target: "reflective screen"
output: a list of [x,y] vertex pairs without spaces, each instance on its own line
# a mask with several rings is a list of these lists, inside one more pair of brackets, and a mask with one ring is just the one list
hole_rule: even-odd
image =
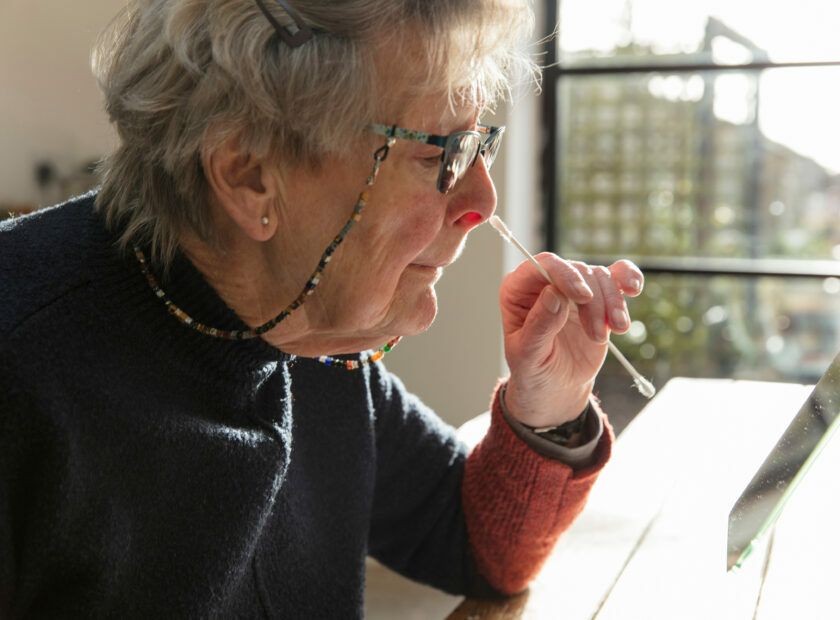
[[833,431],[840,407],[840,355],[837,355],[808,398],[730,512],[729,521],[727,569],[738,568],[752,550],[754,544],[772,527],[799,481],[817,456]]

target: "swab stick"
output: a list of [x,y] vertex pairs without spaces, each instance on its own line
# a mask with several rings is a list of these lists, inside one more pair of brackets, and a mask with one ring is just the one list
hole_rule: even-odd
[[[494,214],[489,220],[490,225],[499,232],[502,237],[516,247],[539,271],[542,274],[549,284],[555,285],[543,267],[538,263],[534,257],[517,239],[501,219]],[[642,395],[648,398],[652,398],[655,394],[656,390],[652,383],[642,376],[623,355],[610,339],[607,343],[609,349],[620,363],[629,373],[632,377],[637,388]],[[570,299],[570,303],[575,304]]]

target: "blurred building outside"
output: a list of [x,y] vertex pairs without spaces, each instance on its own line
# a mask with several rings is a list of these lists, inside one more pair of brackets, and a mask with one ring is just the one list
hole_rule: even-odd
[[[821,278],[745,277],[692,273],[692,265],[716,258],[751,260],[800,259],[823,260],[840,258],[840,176],[814,160],[766,137],[760,126],[761,71],[722,71],[638,72],[631,70],[636,58],[655,55],[657,65],[685,65],[691,57],[714,58],[715,48],[725,42],[730,53],[736,47],[749,62],[766,62],[767,53],[717,19],[709,18],[700,50],[663,56],[631,42],[608,53],[581,52],[595,69],[605,56],[616,67],[624,62],[630,71],[575,73],[558,79],[557,210],[554,249],[567,258],[587,260],[629,258],[641,263],[679,265],[684,272],[649,274],[644,295],[628,302],[634,322],[629,334],[613,338],[638,369],[660,385],[673,376],[727,377],[815,383],[840,348],[840,279],[832,275]],[[631,381],[617,363],[609,358],[599,383],[602,391],[622,398],[622,406],[640,408],[645,400],[625,394]]]

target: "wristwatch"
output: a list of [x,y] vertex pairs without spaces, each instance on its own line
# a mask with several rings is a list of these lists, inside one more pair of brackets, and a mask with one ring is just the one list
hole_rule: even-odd
[[567,446],[575,434],[580,433],[584,429],[587,417],[590,410],[590,405],[588,402],[582,413],[575,419],[555,427],[533,427],[526,424],[521,424],[526,428],[540,437],[562,446]]

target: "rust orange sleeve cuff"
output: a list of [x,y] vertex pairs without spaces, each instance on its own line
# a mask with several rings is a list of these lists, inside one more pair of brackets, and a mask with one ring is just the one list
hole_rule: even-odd
[[595,399],[591,399],[594,410],[604,421],[605,429],[595,450],[591,465],[575,470],[563,462],[540,455],[515,434],[503,417],[498,388],[491,407],[491,425],[486,435],[470,454],[466,462],[462,490],[462,500],[471,548],[480,573],[498,590],[509,595],[523,590],[540,570],[560,537],[582,510],[595,480],[610,456],[614,435]]

